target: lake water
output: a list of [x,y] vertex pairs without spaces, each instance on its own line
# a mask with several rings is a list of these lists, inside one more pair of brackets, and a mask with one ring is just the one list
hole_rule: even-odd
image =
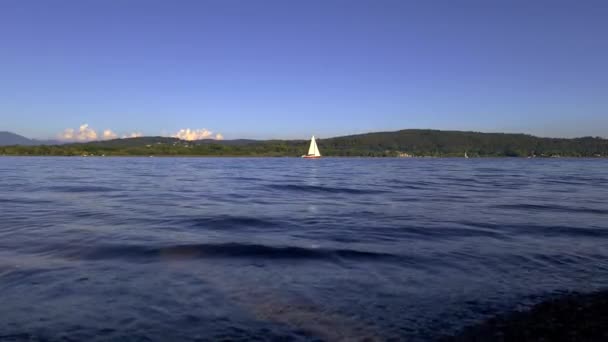
[[430,340],[497,313],[532,304],[544,298],[567,291],[591,291],[608,286],[608,161],[575,159],[302,159],[162,158],[0,158],[0,341],[113,340],[133,341],[246,340]]

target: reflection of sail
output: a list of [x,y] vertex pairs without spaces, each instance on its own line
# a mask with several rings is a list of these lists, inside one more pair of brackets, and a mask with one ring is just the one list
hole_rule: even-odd
[[314,136],[312,136],[310,146],[307,155],[301,156],[304,158],[317,158],[321,157],[321,155],[317,146],[316,141]]

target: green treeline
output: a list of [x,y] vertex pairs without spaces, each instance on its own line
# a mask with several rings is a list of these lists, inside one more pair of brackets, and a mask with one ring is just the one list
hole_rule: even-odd
[[[359,156],[380,157],[419,156],[442,157],[463,157],[465,152],[471,157],[527,157],[531,156],[546,157],[608,157],[608,140],[599,138],[589,137],[572,139],[556,138],[542,138],[521,134],[484,133],[452,131],[422,130],[404,130],[393,132],[380,132],[316,140],[323,156]],[[264,141],[244,140],[227,140],[223,141],[205,140],[188,142],[174,138],[158,137],[144,137],[140,138],[120,139],[106,141],[46,146],[0,146],[0,155],[78,156],[87,155],[106,156],[299,156],[306,153],[309,142],[304,140],[268,140]]]

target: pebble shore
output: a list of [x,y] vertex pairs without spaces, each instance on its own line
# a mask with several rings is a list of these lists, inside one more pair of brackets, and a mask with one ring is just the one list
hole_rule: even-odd
[[458,342],[463,341],[567,341],[585,342],[608,341],[608,290],[588,294],[570,294],[541,302],[527,311],[515,312],[491,318],[477,325],[468,327],[456,335],[440,339],[440,341]]

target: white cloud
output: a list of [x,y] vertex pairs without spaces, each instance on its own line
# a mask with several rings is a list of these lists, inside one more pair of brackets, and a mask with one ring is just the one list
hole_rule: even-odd
[[58,137],[63,140],[82,141],[88,141],[97,140],[98,136],[96,131],[91,128],[90,129],[88,124],[84,124],[79,127],[78,131],[70,128],[65,129]]
[[109,129],[107,129],[103,131],[103,139],[108,140],[114,139],[118,138],[118,135],[111,130]]
[[59,133],[59,138],[63,139],[64,140],[72,140],[74,137],[74,129],[70,128],[66,128],[60,135]]
[[[95,130],[85,123],[77,129],[68,128],[58,135],[59,139],[68,141],[72,141],[85,142],[97,140],[105,140],[118,139],[119,135],[111,129],[105,129],[99,134]],[[131,138],[142,137],[144,134],[138,131],[122,135],[122,138]]]
[[178,138],[182,140],[193,141],[193,140],[212,139],[223,140],[223,134],[217,133],[214,138],[212,131],[205,129],[194,129],[192,130],[188,128],[186,129],[182,129],[175,133],[172,137]]
[[133,133],[123,135],[122,138],[133,138],[142,137],[143,135],[143,133],[139,132],[131,132]]

